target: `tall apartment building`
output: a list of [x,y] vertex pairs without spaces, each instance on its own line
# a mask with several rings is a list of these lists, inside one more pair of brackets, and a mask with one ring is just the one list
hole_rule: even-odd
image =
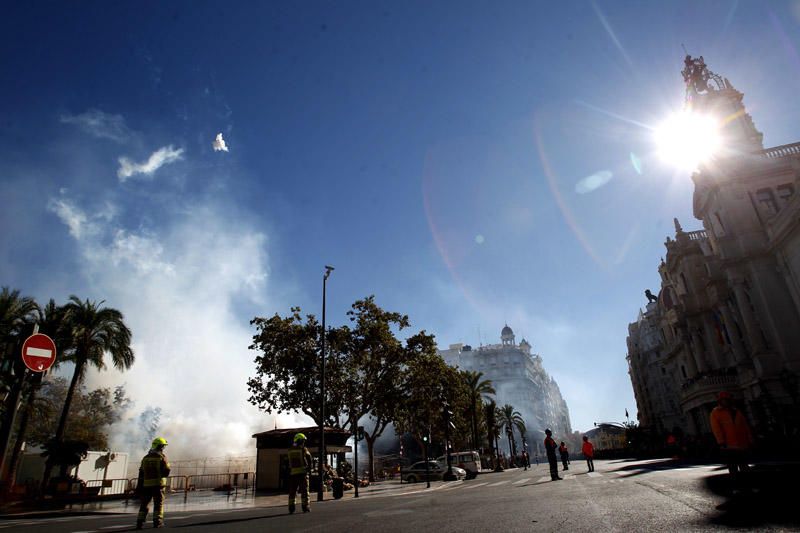
[[691,435],[709,435],[708,416],[720,391],[731,391],[761,435],[779,438],[797,433],[800,409],[800,204],[800,143],[764,149],[761,137],[743,103],[743,96],[729,81],[709,71],[703,60],[686,57],[687,104],[693,112],[709,115],[721,126],[721,150],[691,176],[695,185],[693,201],[694,216],[702,222],[704,230],[686,232],[675,219],[675,238],[666,237],[666,256],[658,267],[662,283],[658,296],[629,328],[628,347],[629,368],[642,426],[669,431],[676,425]]
[[482,346],[476,349],[462,343],[450,345],[449,349],[438,352],[448,365],[464,370],[483,372],[484,378],[491,380],[496,392],[496,401],[499,406],[510,404],[523,416],[527,430],[527,439],[534,450],[543,436],[544,429],[551,428],[555,435],[565,436],[572,433],[569,411],[556,382],[544,369],[541,356],[531,352],[531,345],[523,338],[517,346],[513,330],[506,325],[501,332],[501,343]]

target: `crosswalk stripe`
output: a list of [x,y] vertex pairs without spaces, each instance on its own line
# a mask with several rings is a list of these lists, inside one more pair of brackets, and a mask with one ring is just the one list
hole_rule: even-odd
[[489,483],[487,482],[481,482],[483,483],[471,484],[465,487],[465,490],[475,488],[486,485]]
[[523,478],[512,483],[512,485],[518,485],[523,484],[530,480],[532,478]]
[[537,480],[537,483],[541,483],[546,481],[550,481],[552,479],[548,476],[544,476]]
[[505,484],[509,482],[509,480],[504,480],[498,482],[489,484],[488,487],[493,487]]
[[564,475],[563,479],[566,480],[575,480],[577,476],[569,474],[568,475]]
[[595,472],[591,472],[587,473],[588,476],[594,478],[598,477],[602,477],[602,474]]
[[463,482],[459,482],[461,483],[457,483],[450,485],[449,485],[440,490],[444,491],[450,491],[461,488],[465,486]]

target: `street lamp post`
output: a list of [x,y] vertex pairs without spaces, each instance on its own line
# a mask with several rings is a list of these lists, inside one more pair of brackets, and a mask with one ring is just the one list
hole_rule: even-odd
[[323,280],[322,319],[321,356],[321,407],[319,428],[320,432],[320,440],[318,456],[318,467],[319,483],[317,501],[323,501],[324,475],[324,460],[326,455],[324,427],[325,419],[325,348],[326,326],[326,281],[335,267],[326,265]]

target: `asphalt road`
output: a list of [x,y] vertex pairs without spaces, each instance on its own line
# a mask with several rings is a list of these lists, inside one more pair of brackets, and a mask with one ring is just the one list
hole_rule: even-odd
[[[776,493],[775,479],[762,477],[750,485],[757,490],[731,496],[726,470],[718,466],[686,466],[664,461],[596,461],[596,473],[587,473],[584,463],[574,462],[563,481],[551,482],[545,464],[526,471],[519,469],[483,475],[474,480],[446,483],[437,482],[427,491],[422,483],[403,491],[339,501],[312,502],[312,513],[289,515],[284,507],[226,509],[178,512],[166,512],[167,529],[230,533],[242,531],[387,533],[398,531],[426,532],[569,531],[724,531],[732,527],[764,531],[796,531],[800,527],[795,494]],[[118,532],[134,530],[135,516],[130,514],[0,519],[0,529],[39,532]]]

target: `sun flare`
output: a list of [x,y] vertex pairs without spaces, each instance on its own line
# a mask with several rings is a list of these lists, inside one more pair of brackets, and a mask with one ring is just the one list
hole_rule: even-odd
[[654,133],[657,150],[660,159],[671,165],[688,170],[694,170],[702,163],[706,162],[713,156],[720,146],[721,142],[718,123],[712,117],[689,112],[680,112],[671,116],[655,129]]

